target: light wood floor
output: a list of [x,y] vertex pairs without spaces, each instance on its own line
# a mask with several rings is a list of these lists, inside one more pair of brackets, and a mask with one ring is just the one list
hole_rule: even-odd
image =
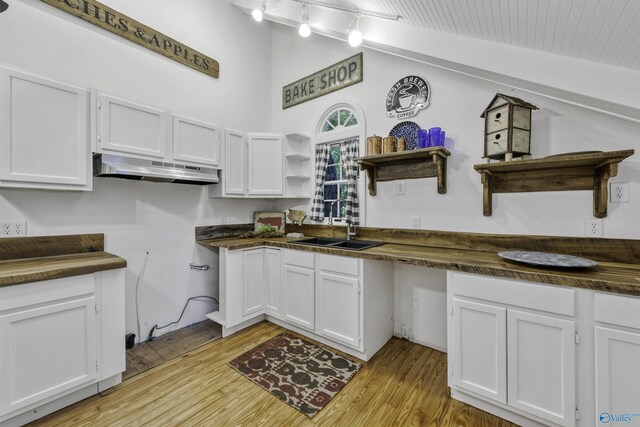
[[186,426],[309,426],[313,425],[332,426],[470,426],[511,426],[512,424],[450,398],[446,374],[446,354],[406,341],[394,338],[372,359],[318,415],[311,419],[284,403],[227,366],[226,362],[285,330],[271,323],[263,322],[233,336],[215,341],[134,377],[111,389],[103,396],[95,396],[53,414],[33,424],[41,426]]

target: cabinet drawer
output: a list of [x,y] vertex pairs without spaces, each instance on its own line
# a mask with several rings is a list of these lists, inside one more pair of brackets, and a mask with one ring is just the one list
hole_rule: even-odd
[[448,286],[454,294],[503,304],[517,306],[552,313],[575,317],[575,291],[571,288],[503,279],[487,276],[482,276],[464,273],[450,273]]
[[359,260],[356,258],[319,254],[318,257],[318,265],[321,270],[331,272],[355,276],[359,276]]
[[607,323],[631,328],[640,329],[640,298],[630,297],[610,294],[596,293],[594,296],[594,315],[595,321]]
[[287,249],[284,252],[284,263],[286,264],[305,267],[310,268],[315,268],[315,253],[311,252],[300,251]]
[[83,275],[23,284],[4,287],[0,288],[0,312],[28,306],[33,306],[53,301],[62,300],[85,295],[92,295],[95,291],[95,278],[94,274]]

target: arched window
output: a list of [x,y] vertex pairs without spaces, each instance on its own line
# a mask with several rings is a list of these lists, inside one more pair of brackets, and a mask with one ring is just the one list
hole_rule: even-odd
[[358,125],[357,117],[352,109],[346,106],[339,106],[329,111],[321,121],[321,132],[329,132],[337,130],[342,130],[347,127]]
[[316,130],[316,177],[323,177],[316,179],[316,188],[310,220],[327,222],[330,216],[338,223],[348,222],[354,225],[360,225],[360,219],[358,189],[360,180],[355,158],[359,156],[360,141],[364,138],[364,119],[362,111],[358,107],[354,108],[350,104],[343,103],[334,105],[325,111],[318,122]]

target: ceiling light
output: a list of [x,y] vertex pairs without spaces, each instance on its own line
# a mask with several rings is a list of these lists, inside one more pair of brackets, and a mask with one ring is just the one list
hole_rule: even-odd
[[[363,36],[359,29],[359,21],[362,15],[358,14],[354,16],[350,29],[348,31],[348,40],[349,44],[353,47],[357,47],[361,44],[363,40]],[[355,19],[355,26],[354,28],[353,21]]]
[[311,30],[309,20],[309,16],[308,9],[306,3],[303,3],[302,10],[302,14],[301,23],[299,29],[299,34],[303,37],[307,37],[311,34]]
[[266,9],[266,0],[260,0],[260,2],[259,7],[253,10],[252,13],[253,18],[258,22],[261,22],[263,18],[263,15]]

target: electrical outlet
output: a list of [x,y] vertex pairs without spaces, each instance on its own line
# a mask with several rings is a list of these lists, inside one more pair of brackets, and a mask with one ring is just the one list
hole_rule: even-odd
[[411,224],[413,229],[420,229],[421,227],[421,220],[420,216],[412,216],[411,219]]
[[587,237],[603,237],[603,221],[600,219],[585,219],[584,224],[584,235]]
[[2,221],[0,225],[0,236],[5,237],[25,237],[27,234],[27,221]]
[[405,181],[399,181],[395,183],[396,187],[396,195],[404,195],[406,194],[405,185]]
[[625,183],[612,182],[610,185],[610,202],[615,203],[630,203],[630,187],[629,183]]

